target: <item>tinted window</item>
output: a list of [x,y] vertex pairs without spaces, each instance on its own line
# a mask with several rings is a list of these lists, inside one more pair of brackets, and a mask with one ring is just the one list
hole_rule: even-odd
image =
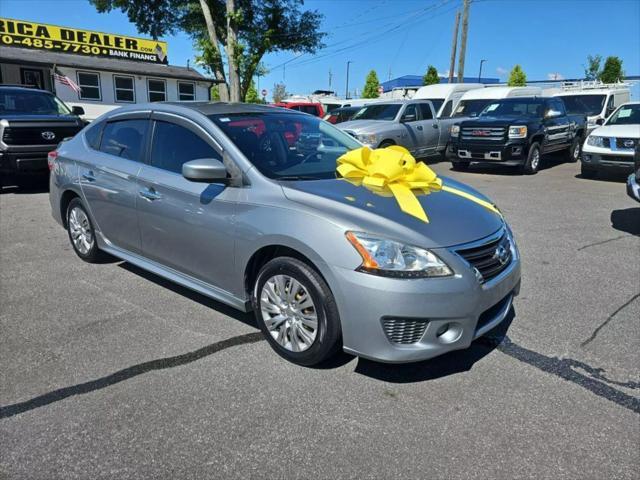
[[489,99],[479,99],[475,100],[462,100],[458,105],[452,117],[473,117],[478,116],[487,105],[493,101]]
[[621,107],[610,117],[606,124],[609,125],[640,125],[640,104],[629,104]]
[[545,102],[540,100],[532,99],[509,99],[492,101],[481,113],[482,116],[532,116],[542,118],[545,113]]
[[[407,106],[402,115],[402,121],[414,121],[418,120],[418,114],[417,116],[418,111],[417,106],[416,104],[411,104]],[[413,119],[410,118],[413,117]]]
[[565,107],[562,101],[557,100],[553,100],[552,104],[552,108],[557,111],[564,115],[566,113],[565,108]]
[[135,102],[134,83],[134,78],[126,76],[114,76],[115,98],[117,102]]
[[101,100],[100,82],[99,74],[90,72],[77,72],[78,84],[81,90],[79,94],[80,99]]
[[101,133],[104,125],[102,122],[97,124],[93,124],[84,134],[86,140],[90,147],[99,151]]
[[448,117],[450,116],[452,112],[452,108],[453,102],[452,100],[449,100],[445,105],[440,116],[441,117]]
[[432,102],[433,106],[435,112],[439,112],[438,111],[444,102],[444,99],[439,98],[435,99],[431,99],[431,98],[427,100],[429,100]]
[[562,95],[561,97],[565,105],[567,112],[575,114],[593,115],[597,115],[601,113],[603,108],[606,97],[605,95],[595,94],[585,94],[583,95]]
[[148,87],[148,97],[150,102],[162,101],[166,101],[166,83],[162,80],[153,80],[149,79],[147,83]]
[[396,117],[402,105],[400,104],[373,104],[375,105],[364,106],[353,118],[353,120],[394,120]]
[[186,128],[172,123],[160,121],[156,121],[152,145],[151,158],[151,164],[156,167],[175,173],[181,174],[183,164],[191,160],[206,158],[215,158],[221,160],[220,155],[209,144],[196,134]]
[[178,92],[180,101],[188,101],[195,100],[195,85],[192,83],[182,82],[178,82]]
[[50,94],[35,91],[21,90],[8,90],[0,91],[0,113],[4,114],[19,115],[39,114],[48,115],[65,115],[70,113],[70,110],[57,98]]
[[133,120],[125,120],[110,122],[105,125],[100,144],[100,151],[130,160],[141,161],[141,155],[148,126],[148,121],[144,119],[135,119]]
[[420,109],[423,121],[424,120],[428,120],[433,118],[432,112],[430,107],[429,104],[425,103],[421,103],[420,105]]

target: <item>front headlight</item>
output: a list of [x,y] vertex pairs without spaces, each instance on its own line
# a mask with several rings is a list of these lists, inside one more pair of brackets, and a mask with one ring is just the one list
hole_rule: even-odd
[[357,270],[377,275],[399,278],[413,278],[440,277],[453,275],[452,271],[442,260],[429,250],[407,245],[391,240],[372,236],[364,233],[354,232],[347,232],[346,237],[362,257],[363,263]]
[[591,135],[587,138],[587,144],[591,146],[599,147],[603,147],[604,145],[603,141],[603,137]]
[[460,126],[458,125],[452,125],[450,128],[450,135],[453,137],[458,137],[460,130]]
[[377,142],[377,136],[374,134],[357,134],[356,137],[360,142],[366,145],[375,145]]
[[527,126],[511,126],[510,125],[508,134],[509,138],[526,138],[527,134]]

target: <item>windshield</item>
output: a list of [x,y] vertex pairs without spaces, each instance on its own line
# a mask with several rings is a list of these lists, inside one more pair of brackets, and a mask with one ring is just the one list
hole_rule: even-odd
[[354,114],[353,120],[385,120],[390,121],[395,119],[402,105],[400,104],[377,104],[366,106],[355,115]]
[[606,99],[606,95],[602,94],[603,95],[563,95],[559,97],[564,101],[566,111],[571,114],[579,114],[593,116],[598,115],[602,112]]
[[544,101],[532,99],[505,99],[491,102],[481,113],[480,116],[530,116],[540,118],[544,117],[544,112],[545,106]]
[[359,148],[363,146],[349,135],[316,117],[289,113],[272,112],[266,113],[253,113],[225,114],[212,115],[209,117],[233,142],[259,171],[269,178],[287,180],[316,180],[336,177],[336,160],[347,151]]
[[491,99],[477,99],[473,100],[462,100],[458,105],[452,117],[475,117],[479,115],[485,108],[488,104],[496,101]]
[[630,105],[624,105],[620,107],[617,111],[613,113],[609,120],[606,123],[606,125],[640,125],[640,104],[634,104]]
[[71,113],[68,107],[53,95],[41,92],[33,91],[12,91],[0,91],[0,114],[21,115],[67,115]]

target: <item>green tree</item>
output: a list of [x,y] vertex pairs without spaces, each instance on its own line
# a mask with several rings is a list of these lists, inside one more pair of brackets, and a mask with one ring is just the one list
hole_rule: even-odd
[[216,101],[220,101],[220,95],[218,85],[212,85],[210,89],[210,96],[211,100]]
[[379,85],[379,81],[375,70],[371,70],[367,76],[366,79],[362,94],[362,98],[378,98],[379,96],[378,89]]
[[249,85],[244,101],[247,103],[263,103],[262,100],[259,95],[255,85],[254,81],[252,80]]
[[610,56],[606,58],[601,74],[600,72],[599,79],[604,83],[614,83],[619,82],[623,80],[625,75],[622,66],[622,61],[619,57],[615,56]]
[[285,84],[281,83],[275,83],[274,86],[272,96],[274,104],[275,103],[279,103],[285,98],[290,95],[286,92],[286,88]]
[[429,65],[426,73],[423,77],[423,85],[428,85],[439,84],[440,82],[440,78],[437,70],[434,66],[430,65]]
[[323,15],[314,10],[302,10],[304,0],[89,0],[100,13],[118,9],[127,14],[130,21],[136,25],[139,32],[149,34],[154,38],[180,31],[185,32],[192,37],[200,53],[197,59],[220,82],[219,91],[221,100],[239,101],[244,98],[263,56],[276,51],[294,51],[304,53],[314,53],[323,46],[322,40],[326,34],[319,31]]
[[526,75],[522,69],[521,66],[517,64],[513,68],[510,73],[508,81],[508,86],[526,86],[526,82],[527,80]]
[[584,68],[585,75],[585,79],[591,81],[599,79],[601,72],[601,67],[602,57],[599,55],[588,55],[587,60],[587,64]]

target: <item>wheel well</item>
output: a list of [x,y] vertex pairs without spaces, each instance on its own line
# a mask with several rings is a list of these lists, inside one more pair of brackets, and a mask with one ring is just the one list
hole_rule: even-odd
[[387,143],[387,144],[396,145],[396,142],[394,140],[390,139],[384,139],[378,144],[381,145]]
[[63,224],[64,227],[67,228],[67,220],[66,215],[67,209],[69,204],[73,198],[79,198],[78,194],[71,190],[66,190],[63,194],[61,198],[60,205],[60,211]]
[[545,136],[541,135],[537,135],[531,138],[530,148],[533,143],[538,143],[540,147]]
[[245,269],[244,279],[245,291],[251,296],[253,286],[260,270],[266,263],[275,258],[285,256],[295,258],[303,262],[313,269],[326,281],[321,273],[310,259],[301,253],[289,247],[278,245],[271,245],[260,248],[252,255]]

